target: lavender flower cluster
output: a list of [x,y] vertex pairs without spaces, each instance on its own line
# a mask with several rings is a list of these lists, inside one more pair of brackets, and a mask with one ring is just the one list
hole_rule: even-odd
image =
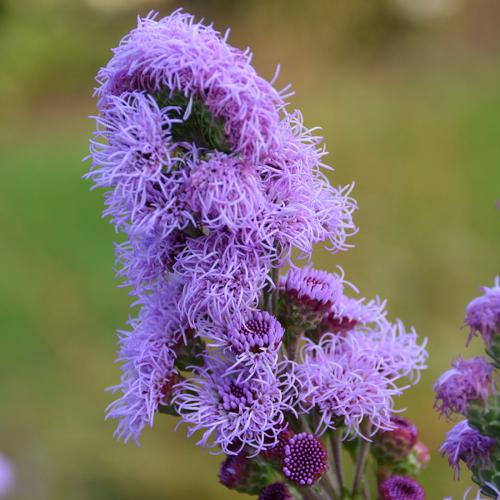
[[493,288],[483,287],[483,295],[472,300],[466,308],[465,325],[470,328],[469,342],[478,333],[483,339],[488,357],[478,356],[465,360],[459,357],[452,364],[452,368],[442,374],[435,383],[434,388],[436,395],[435,407],[440,414],[450,421],[462,418],[448,433],[440,451],[447,458],[456,478],[460,475],[460,463],[464,462],[472,473],[472,478],[481,488],[481,493],[490,498],[500,498],[500,394],[497,385],[500,363],[500,279],[496,278]]
[[[118,421],[116,437],[137,442],[145,425],[151,426],[159,413],[175,414],[202,446],[227,454],[218,478],[226,486],[265,498],[293,499],[306,487],[310,499],[328,491],[330,498],[344,497],[347,491],[337,451],[343,442],[358,459],[352,491],[353,497],[361,490],[369,444],[381,439],[379,452],[392,438],[405,443],[398,456],[380,472],[382,498],[424,498],[421,486],[409,477],[427,458],[415,435],[406,443],[394,413],[396,397],[417,381],[426,361],[425,340],[420,343],[414,330],[388,320],[384,301],[361,299],[355,287],[347,282],[342,271],[331,273],[311,267],[313,246],[322,245],[333,253],[348,249],[348,237],[357,231],[351,216],[357,205],[350,195],[352,186],[332,187],[325,174],[323,139],[304,126],[300,112],[288,110],[288,88],[280,91],[258,75],[251,64],[252,54],[229,46],[228,33],[222,34],[180,10],[163,19],[148,15],[120,43],[108,64],[97,73],[98,125],[90,145],[92,166],[87,176],[97,187],[106,189],[104,214],[125,237],[116,247],[117,274],[135,297],[139,315],[129,320],[130,330],[120,332],[118,358],[122,368],[121,382],[112,389],[119,396],[108,408],[107,417]],[[414,467],[394,475],[411,455]],[[400,496],[411,485],[420,496]],[[332,471],[330,455],[337,465]]]

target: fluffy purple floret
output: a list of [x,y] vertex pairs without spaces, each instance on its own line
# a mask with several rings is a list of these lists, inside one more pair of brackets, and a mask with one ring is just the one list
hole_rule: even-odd
[[153,287],[156,280],[165,276],[172,268],[177,256],[183,248],[186,240],[185,234],[180,231],[176,231],[166,237],[161,237],[161,232],[154,231],[148,234],[134,236],[120,244],[115,244],[115,251],[116,259],[115,263],[117,275],[123,279],[123,286],[131,286],[136,293]]
[[323,319],[322,324],[323,329],[330,332],[343,334],[351,330],[358,325],[370,325],[379,329],[385,328],[388,324],[386,308],[386,301],[381,301],[378,297],[368,301],[363,298],[356,299],[342,295],[339,299],[335,301],[330,309]]
[[392,379],[407,377],[414,384],[418,383],[421,371],[427,368],[426,361],[428,354],[426,350],[427,338],[423,339],[419,345],[418,335],[413,328],[407,331],[403,323],[398,319],[394,324],[386,322],[374,327],[361,325],[349,333],[352,342],[356,344],[356,351],[359,358],[377,359],[379,370]]
[[272,315],[265,311],[254,311],[248,316],[242,324],[237,324],[229,329],[228,336],[229,341],[232,351],[237,355],[247,353],[264,353],[268,352],[273,353],[279,349],[284,332],[283,328],[277,319]]
[[137,443],[140,434],[145,425],[152,426],[155,415],[160,405],[166,405],[170,398],[172,387],[177,378],[177,372],[174,366],[175,358],[175,348],[184,338],[183,326],[171,304],[175,299],[175,283],[168,283],[159,288],[152,294],[142,299],[142,305],[138,318],[130,320],[131,331],[120,332],[118,357],[117,361],[121,363],[123,372],[120,384],[111,388],[114,393],[119,391],[122,395],[107,408],[107,418],[118,419],[118,426],[114,435],[126,442],[131,438]]
[[349,335],[345,337],[326,333],[317,345],[308,339],[301,350],[297,367],[297,377],[301,384],[301,407],[306,413],[316,406],[320,417],[317,432],[321,434],[329,428],[335,428],[339,422],[344,422],[349,433],[356,434],[366,438],[360,428],[362,422],[366,419],[371,423],[371,432],[375,433],[381,429],[392,429],[391,416],[394,404],[393,398],[401,394],[402,390],[395,385],[395,377],[385,373],[380,357],[374,352],[373,357],[358,349],[357,340]]
[[326,471],[328,467],[328,459],[326,450],[322,442],[313,435],[303,432],[292,437],[287,443],[285,450],[282,466],[282,470],[285,476],[291,481],[301,486],[311,485],[317,481]]
[[268,370],[257,370],[249,378],[247,368],[241,365],[239,371],[233,368],[234,360],[207,355],[204,367],[195,369],[195,376],[178,384],[174,398],[174,404],[181,418],[188,428],[188,437],[201,430],[201,436],[197,444],[206,447],[218,447],[228,455],[240,454],[246,446],[249,454],[254,455],[267,448],[271,448],[277,444],[280,433],[286,427],[285,412],[294,412],[293,404],[296,397],[296,391],[293,376],[279,365],[273,373]]
[[382,481],[379,485],[380,500],[425,500],[425,491],[421,485],[414,479],[410,477],[398,475],[394,475]]
[[457,424],[448,432],[444,441],[439,450],[443,456],[446,456],[450,465],[454,471],[454,475],[458,478],[460,474],[460,461],[464,461],[469,468],[477,464],[488,464],[490,461],[490,455],[496,445],[495,440],[488,436],[483,436],[475,429],[470,426],[467,420],[463,420]]
[[184,171],[178,169],[182,162],[181,158],[172,154],[176,146],[170,138],[172,124],[179,122],[177,108],[166,107],[160,110],[153,98],[138,92],[133,92],[110,98],[107,109],[96,119],[98,126],[95,137],[91,142],[91,156],[94,164],[86,177],[91,178],[94,182],[95,187],[112,188],[106,193],[105,202],[107,206],[104,215],[109,216],[116,227],[127,232],[143,232],[158,223],[162,224],[163,234],[167,235],[175,229],[183,229],[190,222],[190,218],[178,195],[185,181]]
[[449,420],[455,412],[465,416],[470,402],[474,400],[478,400],[486,401],[492,390],[492,377],[493,369],[482,356],[477,356],[467,360],[458,357],[453,363],[451,369],[443,373],[437,380],[434,385],[434,390],[436,394],[435,408]]
[[227,42],[228,32],[223,36],[212,27],[194,22],[194,17],[179,10],[161,20],[156,20],[156,14],[138,20],[138,26],[123,38],[106,67],[102,68],[96,77],[100,85],[97,90],[101,109],[108,107],[109,97],[128,91],[145,91],[151,94],[160,91],[180,92],[188,98],[200,98],[215,118],[223,119],[226,137],[236,153],[242,153],[253,160],[263,158],[280,146],[279,111],[284,104],[281,96],[270,83],[259,77],[250,63],[252,55],[248,49],[244,52],[230,46]]
[[257,307],[262,289],[267,281],[270,268],[268,256],[258,244],[246,239],[245,234],[237,233],[217,232],[195,238],[189,238],[185,248],[177,257],[173,270],[184,279],[183,293],[178,307],[187,317],[191,325],[195,326],[208,315],[214,322],[222,324],[234,320],[242,320],[247,311]]
[[466,316],[464,322],[470,329],[469,341],[478,331],[487,345],[491,345],[492,337],[500,333],[500,277],[496,277],[493,287],[482,287],[484,294],[476,298],[470,302],[466,309]]
[[208,231],[226,229],[234,231],[243,228],[259,229],[259,219],[266,208],[267,202],[260,180],[256,174],[254,167],[248,162],[243,161],[237,157],[214,151],[205,161],[195,161],[189,165],[190,173],[184,191],[183,197],[192,212],[198,215],[201,223]]
[[285,483],[281,483],[277,482],[269,485],[262,489],[259,495],[258,500],[294,500],[294,498],[290,491],[288,487]]
[[282,280],[280,286],[281,290],[294,300],[296,300],[309,309],[316,311],[327,311],[332,305],[341,296],[343,288],[343,276],[312,268],[312,266],[300,269],[292,268]]
[[304,127],[301,114],[297,111],[291,114],[286,114],[281,124],[282,148],[274,151],[272,157],[266,161],[264,166],[259,167],[259,172],[273,207],[272,215],[265,224],[265,233],[274,236],[284,255],[289,257],[294,247],[304,256],[310,258],[315,243],[325,243],[328,249],[333,252],[350,248],[346,243],[347,237],[357,232],[352,217],[357,203],[349,196],[353,186],[336,188],[331,186],[327,178],[322,171],[322,158],[326,153],[320,137]]

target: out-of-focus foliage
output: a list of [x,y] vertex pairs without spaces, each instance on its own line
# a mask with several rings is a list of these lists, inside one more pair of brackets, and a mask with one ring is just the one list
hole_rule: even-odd
[[[356,180],[355,196],[361,207],[355,219],[360,228],[353,250],[336,258],[318,252],[317,266],[332,269],[339,263],[367,297],[378,292],[389,299],[392,317],[399,316],[429,338],[430,367],[419,386],[410,391],[404,402],[430,448],[434,459],[421,477],[432,499],[451,494],[460,499],[468,484],[466,479],[456,483],[437,449],[449,426],[432,411],[432,383],[462,349],[468,332],[460,330],[465,304],[476,295],[476,288],[499,274],[500,211],[494,207],[500,196],[500,4],[495,0],[420,0],[418,13],[407,0],[321,0],[310,2],[283,0],[184,1],[184,8],[215,23],[218,28],[232,27],[231,43],[241,47],[252,46],[258,71],[271,79],[277,62],[283,63],[278,85],[292,82],[297,94],[291,101],[304,110],[306,125],[322,125],[329,147],[335,185]],[[103,410],[112,397],[102,389],[117,382],[120,371],[113,365],[116,328],[122,328],[130,297],[112,285],[112,228],[98,217],[102,203],[100,193],[88,194],[89,185],[79,178],[87,168],[80,163],[92,125],[85,117],[96,112],[90,95],[96,70],[109,59],[110,49],[135,22],[135,16],[156,7],[165,15],[181,5],[177,2],[110,0],[6,0],[0,3],[0,81],[2,181],[0,185],[0,221],[3,233],[0,248],[0,311],[2,338],[0,353],[0,448],[17,466],[19,499],[218,499],[239,497],[216,483],[219,457],[211,458],[160,418],[154,433],[146,433],[141,449],[116,443],[111,436],[114,424],[103,422]],[[477,341],[469,351],[471,356],[480,351]]]

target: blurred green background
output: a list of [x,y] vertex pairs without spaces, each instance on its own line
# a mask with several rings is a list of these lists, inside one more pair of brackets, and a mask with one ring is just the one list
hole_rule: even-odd
[[[421,477],[431,500],[452,494],[457,500],[471,483],[466,473],[458,483],[436,450],[449,426],[433,412],[432,383],[458,353],[465,352],[466,331],[461,328],[464,307],[481,284],[489,284],[500,271],[500,99],[500,3],[495,0],[361,0],[298,1],[286,0],[153,2],[145,0],[0,0],[0,145],[2,175],[0,185],[0,312],[2,335],[0,354],[0,450],[14,462],[18,474],[15,499],[82,500],[225,499],[240,497],[217,484],[218,457],[213,457],[185,439],[184,429],[173,433],[174,421],[159,416],[154,429],[143,433],[141,449],[113,441],[114,422],[104,422],[102,413],[112,397],[102,389],[117,382],[120,372],[115,364],[115,330],[125,325],[130,297],[113,282],[113,230],[100,216],[103,197],[80,178],[89,165],[80,163],[86,153],[95,105],[91,96],[94,75],[110,56],[109,49],[135,24],[135,16],[154,8],[166,15],[179,5],[223,29],[232,26],[231,42],[238,47],[252,46],[258,71],[270,79],[278,62],[282,64],[279,86],[291,82],[297,92],[291,104],[302,109],[308,126],[322,125],[330,152],[329,161],[336,169],[331,178],[334,183],[357,182],[354,194],[361,206],[355,218],[360,230],[349,253],[333,257],[318,251],[316,265],[330,269],[339,263],[367,297],[378,294],[388,299],[391,318],[400,317],[429,338],[430,365],[419,386],[410,390],[400,405],[408,407],[431,451],[433,460]],[[467,351],[468,356],[481,351],[478,339]]]

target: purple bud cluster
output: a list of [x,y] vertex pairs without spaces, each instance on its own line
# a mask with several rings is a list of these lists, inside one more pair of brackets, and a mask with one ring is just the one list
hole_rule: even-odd
[[[357,203],[350,197],[351,186],[333,188],[325,174],[323,139],[304,126],[300,112],[288,110],[287,90],[278,91],[253,70],[250,50],[242,51],[228,45],[228,33],[222,34],[180,10],[161,20],[150,14],[120,42],[108,64],[98,72],[98,125],[90,145],[92,165],[87,175],[97,187],[106,189],[104,214],[125,237],[116,247],[117,274],[136,298],[137,317],[129,320],[130,331],[120,333],[118,359],[122,368],[121,383],[111,389],[119,396],[108,408],[107,418],[118,419],[117,437],[137,441],[144,426],[151,426],[157,412],[175,414],[202,446],[226,453],[219,480],[226,486],[248,492],[260,491],[260,498],[290,499],[295,488],[279,482],[271,484],[268,468],[279,468],[280,477],[302,487],[314,484],[327,470],[326,433],[340,427],[345,437],[366,438],[396,427],[392,414],[397,396],[418,379],[426,360],[425,340],[419,344],[416,332],[386,318],[385,301],[349,296],[343,271],[331,273],[311,267],[313,245],[322,244],[333,253],[349,248],[347,237],[357,232],[351,217]],[[306,259],[303,269],[298,267],[298,258]],[[290,267],[280,278],[280,268]]]
[[441,454],[447,458],[456,478],[460,477],[460,462],[464,462],[473,474],[473,480],[481,486],[481,492],[493,497],[500,487],[500,477],[498,473],[500,405],[500,394],[497,387],[498,373],[500,366],[500,284],[498,276],[492,288],[483,287],[483,295],[472,300],[466,308],[465,324],[471,328],[467,344],[478,331],[484,341],[486,353],[490,357],[476,356],[469,359],[457,358],[453,361],[451,369],[444,372],[434,383],[435,399],[435,409],[448,420],[459,417],[466,417],[450,429],[440,449]]

